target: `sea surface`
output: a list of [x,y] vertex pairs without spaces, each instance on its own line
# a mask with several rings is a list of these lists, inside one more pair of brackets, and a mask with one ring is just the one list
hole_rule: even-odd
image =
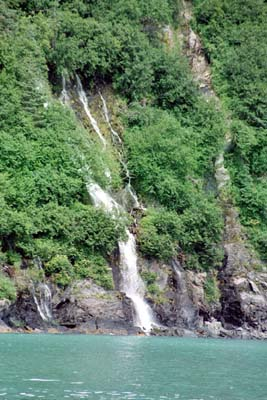
[[267,400],[267,343],[256,341],[222,340],[177,338],[143,337],[90,336],[80,335],[37,335],[4,334],[0,336],[0,399],[60,399],[131,400],[165,400],[169,399],[190,400]]

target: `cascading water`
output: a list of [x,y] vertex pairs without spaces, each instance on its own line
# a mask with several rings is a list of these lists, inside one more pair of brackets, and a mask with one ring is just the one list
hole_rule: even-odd
[[[33,283],[33,297],[39,314],[42,320],[46,322],[51,321],[53,317],[52,314],[52,296],[51,291],[49,287],[46,283],[42,282],[37,282],[39,283]],[[34,260],[34,261],[38,269],[43,272],[43,268],[42,263],[39,257]]]
[[157,326],[157,325],[154,319],[152,311],[149,305],[145,302],[144,298],[145,292],[145,286],[138,273],[137,264],[136,242],[134,235],[127,230],[126,232],[128,239],[124,242],[119,242],[119,247],[121,260],[122,284],[122,289],[126,294],[132,301],[134,305],[136,314],[135,317],[135,325],[140,327],[144,332],[149,333],[153,327]]
[[[136,246],[135,236],[128,230],[126,230],[127,241],[123,242],[119,242],[120,258],[120,262],[122,277],[121,290],[132,300],[135,312],[134,324],[142,329],[145,333],[149,334],[153,326],[157,326],[151,309],[144,299],[145,290],[145,286],[138,273]],[[119,218],[121,212],[125,211],[122,206],[115,201],[108,192],[105,191],[96,183],[89,181],[86,186],[89,194],[93,202],[96,207],[101,207],[107,212]],[[103,143],[103,148],[105,151],[106,145],[106,141],[99,128],[97,122],[92,115],[89,109],[87,98],[82,86],[81,82],[78,76],[76,74],[78,96],[80,101],[83,106],[84,110],[90,121],[93,128]],[[121,140],[118,134],[112,127],[109,119],[107,107],[104,98],[101,96],[103,104],[105,117],[112,134],[117,138],[117,141],[121,143]],[[131,188],[130,181],[130,175],[126,165],[124,163],[129,187],[136,204],[139,204],[137,199]]]
[[[97,134],[101,141],[103,145],[103,149],[105,149],[107,144],[105,139],[95,119],[92,115],[90,111],[86,94],[84,90],[80,79],[78,75],[76,75],[77,87],[77,91],[79,98],[79,99],[83,106],[83,108],[94,130]],[[104,172],[109,181],[111,181],[111,173],[109,169],[105,167],[105,172]]]
[[34,301],[36,305],[39,314],[43,321],[47,322],[52,320],[52,297],[50,289],[48,285],[44,283],[38,283],[38,285],[34,287],[33,294]]
[[[137,208],[135,209],[141,208],[137,197],[131,185],[131,179],[129,170],[126,163],[124,161],[121,153],[119,151],[119,159],[122,166],[125,172],[127,181],[127,184],[125,189],[131,199],[131,203],[133,204],[133,208]],[[115,142],[119,142],[119,144],[123,144],[119,134],[114,130],[112,126],[110,121],[109,114],[107,106],[105,99],[99,91],[99,95],[102,101],[104,114],[107,123],[110,129],[112,136],[113,137]]]
[[63,74],[62,77],[62,89],[61,93],[60,98],[59,98],[62,104],[65,105],[69,105],[70,103],[70,98],[67,91],[66,86],[66,80]]
[[122,141],[119,134],[114,130],[112,126],[110,121],[109,114],[107,107],[106,102],[104,98],[101,93],[100,91],[99,94],[99,95],[103,104],[103,108],[104,114],[106,121],[115,140],[117,140],[121,145]]
[[77,90],[80,102],[84,105],[83,106],[84,110],[93,128],[102,142],[104,149],[106,146],[106,141],[98,126],[97,122],[93,116],[92,115],[90,111],[86,94],[84,90],[80,79],[78,75],[76,75],[77,85]]
[[125,189],[126,191],[129,195],[132,200],[133,208],[138,209],[144,209],[140,204],[136,195],[132,187],[131,182],[130,174],[126,164],[123,161],[122,163],[126,172],[127,184]]
[[122,207],[106,192],[97,184],[95,183],[89,182],[86,186],[95,206],[98,207],[103,207],[106,211],[110,213],[114,213],[114,211],[118,213],[122,211]]
[[[157,325],[153,317],[152,311],[151,309],[144,299],[145,289],[144,284],[138,273],[137,262],[136,243],[134,235],[129,232],[129,230],[126,230],[127,240],[124,242],[119,242],[120,258],[120,262],[122,277],[122,283],[121,290],[132,300],[135,311],[135,317],[134,324],[144,330],[144,332],[149,333],[153,327]],[[103,207],[106,211],[115,215],[118,215],[123,209],[115,200],[96,183],[87,183],[87,189],[96,207]]]

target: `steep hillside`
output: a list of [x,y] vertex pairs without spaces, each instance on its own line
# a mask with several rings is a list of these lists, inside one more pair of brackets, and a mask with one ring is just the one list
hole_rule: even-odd
[[[237,249],[243,256],[233,262],[231,276],[241,276],[248,282],[261,281],[258,291],[265,310],[264,272],[260,278],[253,275],[255,267],[265,269],[254,253],[253,244],[265,261],[265,211],[264,137],[265,133],[263,49],[256,57],[258,80],[251,89],[256,99],[246,102],[236,82],[240,81],[246,89],[247,72],[238,69],[242,59],[235,61],[231,78],[226,67],[238,39],[241,58],[250,51],[245,37],[255,18],[259,21],[257,34],[262,36],[266,25],[264,6],[240,15],[223,20],[232,6],[226,2],[198,1],[192,11],[189,3],[175,0],[125,1],[16,1],[0,1],[1,13],[0,77],[1,87],[1,150],[0,171],[1,187],[0,236],[1,242],[0,317],[14,329],[61,327],[91,331],[131,332],[134,325],[139,330],[174,333],[174,329],[194,329],[203,335],[214,318],[231,330],[244,325],[236,315],[228,317],[229,283],[225,277],[227,224],[239,234],[242,246]],[[241,306],[238,290],[231,301],[240,304],[231,310],[235,315]],[[193,29],[194,25],[203,37],[205,52]],[[223,149],[229,137],[226,155]],[[263,326],[252,326],[263,332]],[[247,232],[252,244],[247,244]],[[194,68],[196,59],[200,69]],[[248,270],[253,276],[247,279]]]
[[232,116],[231,129],[233,138],[227,161],[233,183],[232,194],[240,210],[241,220],[245,226],[251,240],[263,259],[266,260],[266,203],[266,137],[267,121],[266,92],[267,88],[266,55],[267,49],[265,40],[267,29],[267,6],[265,1],[226,1],[218,2],[214,1],[206,2],[196,1],[195,14],[197,27],[203,37],[205,52],[212,64],[213,80],[217,92],[221,97]]

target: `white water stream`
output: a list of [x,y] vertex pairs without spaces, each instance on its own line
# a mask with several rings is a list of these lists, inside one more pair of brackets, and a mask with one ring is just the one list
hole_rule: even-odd
[[38,285],[34,288],[33,295],[34,301],[36,305],[39,314],[43,321],[48,321],[52,320],[52,297],[50,289],[48,285],[44,283],[38,283]]
[[[124,162],[123,157],[121,152],[119,152],[119,159],[124,171],[125,171],[127,182],[125,189],[131,199],[131,203],[133,204],[133,208],[137,208],[135,209],[141,208],[140,204],[136,195],[131,185],[131,179],[129,170],[127,166],[126,162]],[[113,128],[110,121],[109,114],[107,106],[105,99],[102,95],[100,91],[99,93],[103,106],[103,108],[105,119],[110,129],[112,136],[116,144],[116,140],[121,146],[123,142],[121,139],[119,134]]]
[[[33,284],[33,298],[37,308],[39,314],[42,320],[46,322],[51,321],[53,317],[52,314],[52,294],[50,289],[48,285],[47,284],[43,282],[39,282],[36,284],[32,282]],[[37,267],[40,271],[43,271],[43,268],[42,263],[39,257],[35,259],[35,263]]]
[[[119,242],[121,275],[122,274],[121,290],[132,300],[135,312],[134,325],[140,327],[145,333],[149,333],[153,327],[157,325],[150,307],[144,299],[145,291],[145,286],[138,272],[137,260],[137,256],[135,236],[127,229],[126,232],[127,240]],[[89,181],[86,186],[89,194],[93,202],[96,207],[101,207],[107,212],[111,214],[120,219],[120,213],[124,211],[123,207],[115,201],[109,193],[105,191],[96,183]],[[103,149],[106,149],[106,141],[98,126],[97,122],[90,112],[87,98],[80,79],[76,74],[78,96],[86,114],[90,121],[93,128],[103,144]],[[112,134],[116,138],[119,143],[122,143],[120,136],[112,127],[110,121],[106,103],[102,95],[100,95],[103,105],[105,118]],[[126,164],[124,163],[126,174],[128,180],[127,189],[134,200],[135,206],[139,204],[136,196],[131,187],[130,180],[130,175]]]
[[121,145],[122,141],[119,134],[114,130],[112,126],[110,121],[109,114],[107,107],[106,102],[104,98],[100,92],[99,91],[99,95],[103,104],[103,109],[105,118],[107,123],[109,127],[113,137],[114,137]]
[[143,329],[144,332],[149,333],[153,327],[158,326],[154,319],[152,311],[150,307],[144,299],[145,291],[145,287],[143,282],[139,275],[137,265],[137,257],[135,236],[126,229],[126,233],[128,238],[125,242],[119,242],[120,257],[122,277],[122,289],[126,294],[132,301],[134,305],[136,314],[135,317],[135,325]]
[[106,141],[99,127],[98,126],[97,122],[93,116],[92,115],[90,111],[86,94],[82,86],[81,80],[80,79],[78,75],[76,75],[77,85],[77,90],[80,102],[82,103],[84,110],[86,114],[89,119],[94,130],[95,131],[102,142],[104,149],[106,146]]
[[66,84],[66,80],[63,74],[62,77],[62,89],[61,93],[60,98],[59,98],[62,104],[65,105],[69,105],[70,103],[70,98],[67,91]]
[[[152,311],[151,309],[144,299],[145,290],[145,286],[138,273],[137,260],[136,243],[134,235],[129,232],[129,230],[126,230],[127,240],[124,242],[119,242],[120,258],[120,264],[122,277],[121,290],[132,300],[135,311],[135,315],[134,324],[144,330],[144,332],[149,333],[153,327],[157,325],[153,317]],[[111,213],[119,218],[119,212],[124,210],[115,200],[96,183],[87,183],[87,189],[96,207],[101,207],[109,213]]]

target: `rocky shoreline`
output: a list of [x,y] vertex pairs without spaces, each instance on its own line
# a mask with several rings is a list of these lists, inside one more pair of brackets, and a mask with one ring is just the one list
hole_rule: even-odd
[[[206,291],[207,273],[185,270],[178,260],[173,260],[171,264],[162,263],[156,260],[140,260],[139,270],[144,271],[149,270],[157,275],[156,283],[160,289],[160,293],[153,296],[148,293],[146,297],[159,324],[151,331],[151,336],[178,336],[249,339],[267,339],[267,301],[266,290],[267,272],[250,271],[245,268],[246,258],[242,267],[236,268],[234,253],[239,258],[238,247],[235,247],[235,252],[231,253],[214,279],[217,286],[219,297],[208,301]],[[0,300],[0,333],[14,332],[27,333],[50,333],[67,334],[71,333],[84,334],[146,335],[142,329],[133,326],[134,317],[131,300],[118,290],[106,290],[89,279],[75,282],[64,290],[48,282],[51,292],[51,319],[44,320],[40,314],[32,292],[28,287],[19,292],[16,301],[12,303],[6,300]]]
[[[267,340],[267,333],[254,330],[246,330],[242,328],[238,328],[235,330],[225,330],[218,321],[215,320],[199,330],[194,331],[176,328],[163,329],[152,331],[149,336],[156,337],[163,336],[174,337],[203,338],[222,339],[257,340]],[[86,326],[72,329],[64,327],[52,327],[40,329],[39,328],[33,329],[29,327],[25,328],[11,328],[1,320],[0,323],[0,334],[47,334],[66,335],[70,334],[83,335],[100,335],[123,336],[147,336],[143,331],[138,328],[133,328],[130,330],[116,329],[118,330],[104,329],[90,329]]]

